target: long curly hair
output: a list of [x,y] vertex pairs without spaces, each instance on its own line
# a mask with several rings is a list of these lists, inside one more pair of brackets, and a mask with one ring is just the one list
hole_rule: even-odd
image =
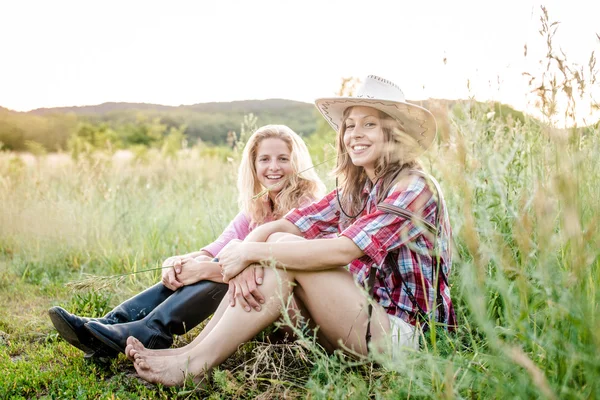
[[[250,219],[252,225],[260,225],[270,220],[279,219],[291,209],[301,205],[321,198],[325,192],[325,186],[314,170],[312,161],[308,150],[302,138],[290,128],[284,125],[267,125],[257,129],[248,140],[243,152],[241,163],[239,167],[237,184],[239,195],[238,203],[240,208]],[[293,173],[287,176],[283,183],[283,187],[272,202],[267,189],[258,180],[255,164],[259,145],[264,139],[276,138],[285,142],[288,146]]]
[[[381,202],[386,196],[389,189],[400,174],[406,172],[410,169],[423,169],[416,158],[416,151],[418,144],[411,136],[403,132],[401,124],[397,120],[377,109],[382,127],[385,145],[381,155],[377,161],[374,169],[376,180],[382,181],[382,189],[377,195],[377,202]],[[346,214],[354,216],[360,213],[363,208],[365,199],[363,199],[362,192],[368,177],[363,167],[354,165],[344,145],[344,135],[346,128],[346,120],[353,107],[349,107],[344,111],[342,123],[338,132],[336,140],[337,156],[337,165],[333,172],[337,179],[340,204]]]

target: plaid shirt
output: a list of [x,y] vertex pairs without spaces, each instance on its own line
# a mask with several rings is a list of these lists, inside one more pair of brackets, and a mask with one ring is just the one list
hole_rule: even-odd
[[[440,286],[442,314],[434,300],[436,296],[435,282],[432,278],[435,270],[435,258],[431,255],[433,248],[432,237],[422,224],[416,224],[411,220],[377,209],[377,195],[380,190],[384,190],[380,182],[373,186],[369,180],[363,190],[364,196],[368,196],[366,207],[356,219],[350,220],[341,216],[335,190],[319,201],[302,208],[291,210],[284,218],[295,224],[307,239],[322,237],[327,234],[336,233],[349,238],[363,251],[364,255],[352,261],[348,266],[356,281],[366,287],[371,266],[377,269],[373,297],[389,314],[397,316],[409,323],[416,325],[419,308],[427,313],[436,308],[436,320],[454,327],[455,323],[454,312],[450,296],[450,289],[440,275]],[[437,200],[423,178],[417,175],[411,175],[409,184],[396,184],[390,188],[383,202],[417,213],[422,209],[422,217],[435,226],[436,220]],[[443,215],[441,231],[438,235],[438,250],[441,260],[441,269],[447,277],[451,266],[451,251],[450,247],[451,231],[445,204],[441,203]],[[400,279],[406,282],[407,290]],[[412,297],[419,307],[415,307]]]

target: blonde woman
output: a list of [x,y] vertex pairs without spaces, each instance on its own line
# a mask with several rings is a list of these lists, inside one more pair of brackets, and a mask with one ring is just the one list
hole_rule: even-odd
[[[454,325],[454,314],[446,277],[451,267],[450,241],[451,231],[442,193],[434,179],[423,173],[416,157],[430,146],[436,135],[436,121],[429,111],[405,101],[403,93],[393,82],[369,75],[355,97],[319,99],[316,104],[320,112],[337,131],[338,166],[336,170],[339,186],[318,202],[291,211],[282,219],[258,227],[243,241],[232,241],[220,254],[219,261],[225,282],[241,286],[252,279],[251,269],[254,262],[276,259],[277,268],[266,269],[260,290],[266,302],[260,311],[247,312],[238,304],[231,308],[225,299],[201,335],[184,350],[148,350],[134,338],[129,338],[126,353],[143,379],[167,385],[181,385],[187,375],[201,379],[206,370],[220,364],[236,350],[240,344],[250,339],[280,316],[282,309],[281,298],[293,294],[304,306],[319,328],[325,347],[348,349],[354,354],[367,355],[369,349],[397,356],[403,347],[418,348],[417,326],[425,327],[433,321],[450,327]],[[256,300],[251,293],[244,293],[245,300],[252,305]],[[337,233],[337,237],[321,238],[330,233]]]
[[[244,149],[238,173],[238,186],[240,211],[217,240],[196,252],[167,258],[163,264],[162,281],[118,306],[102,318],[92,319],[76,316],[59,307],[54,307],[49,310],[50,317],[59,334],[72,345],[84,351],[87,357],[98,356],[114,357],[125,349],[127,337],[134,335],[148,348],[166,348],[171,346],[174,334],[182,334],[191,329],[211,315],[227,292],[228,285],[224,284],[219,264],[213,260],[230,241],[243,239],[259,225],[279,219],[291,209],[318,199],[324,194],[324,186],[312,167],[310,155],[303,140],[289,127],[282,125],[268,125],[260,128],[250,137]],[[245,282],[244,291],[249,287],[253,293],[257,293],[256,286],[262,282],[262,268],[252,269],[253,283]]]

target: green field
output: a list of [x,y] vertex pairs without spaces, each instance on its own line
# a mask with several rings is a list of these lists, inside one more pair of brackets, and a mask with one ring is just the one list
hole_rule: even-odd
[[[600,164],[595,160],[600,150],[599,127],[577,132],[558,131],[527,117],[524,122],[494,114],[485,104],[468,103],[456,108],[441,125],[440,142],[423,164],[441,181],[451,215],[455,254],[451,283],[460,329],[451,337],[439,329],[423,339],[423,350],[395,363],[378,359],[380,366],[335,355],[328,356],[308,338],[293,345],[268,345],[259,339],[244,346],[215,373],[208,387],[175,389],[157,387],[140,381],[124,355],[109,363],[84,362],[81,352],[59,339],[45,311],[56,304],[83,315],[98,316],[121,301],[158,280],[159,272],[134,274],[110,289],[94,292],[76,292],[64,285],[88,273],[106,275],[160,266],[165,257],[195,250],[214,239],[236,213],[236,155],[196,148],[186,149],[168,157],[152,150],[134,159],[119,159],[98,151],[74,161],[67,155],[43,154],[25,160],[10,152],[0,154],[0,398],[167,398],[180,397],[243,398],[536,398],[600,398],[600,260]],[[323,138],[307,138],[316,161],[332,153]],[[317,168],[330,189],[333,181],[326,173],[333,166],[329,161]],[[196,330],[176,339],[177,346],[194,338]]]

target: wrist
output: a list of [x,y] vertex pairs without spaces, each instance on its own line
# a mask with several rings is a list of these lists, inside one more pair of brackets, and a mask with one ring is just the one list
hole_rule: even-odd
[[253,264],[251,263],[257,262],[258,259],[256,250],[257,244],[256,242],[243,242],[242,245],[242,249],[241,254],[243,263],[246,265]]

